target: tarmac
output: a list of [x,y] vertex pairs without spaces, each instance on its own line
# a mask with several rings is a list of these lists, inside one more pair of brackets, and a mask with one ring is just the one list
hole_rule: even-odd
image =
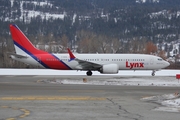
[[[141,101],[142,98],[150,96],[168,94],[175,93],[176,91],[180,91],[180,87],[169,87],[147,86],[129,86],[107,85],[93,85],[59,84],[54,84],[43,82],[39,82],[45,79],[51,79],[55,78],[62,79],[79,79],[81,82],[84,76],[32,76],[8,76],[0,76],[0,120],[65,120],[128,120],[167,120],[169,119],[174,120],[178,120],[180,116],[178,112],[173,112],[155,111],[154,109],[162,105],[152,102],[154,101]],[[108,79],[113,76],[98,76],[88,77],[89,80]]]

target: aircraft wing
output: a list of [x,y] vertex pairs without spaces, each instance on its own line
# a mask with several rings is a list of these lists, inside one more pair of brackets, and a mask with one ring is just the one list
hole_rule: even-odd
[[70,50],[69,48],[68,51],[70,57],[70,61],[74,60],[78,62],[80,64],[76,67],[80,69],[91,70],[97,70],[102,67],[102,65],[87,61],[79,59],[74,56]]
[[27,56],[20,55],[15,53],[8,53],[8,54],[13,56],[17,58],[27,58]]
[[76,67],[79,68],[84,69],[89,70],[87,69],[92,70],[97,70],[102,67],[102,65],[94,63],[88,61],[82,60],[75,58],[77,59],[73,59],[79,63],[80,64]]

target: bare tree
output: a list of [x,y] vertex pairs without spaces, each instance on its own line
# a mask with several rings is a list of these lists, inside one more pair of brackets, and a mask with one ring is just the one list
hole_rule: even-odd
[[47,37],[46,36],[46,41],[48,41],[48,47],[47,51],[51,53],[55,51],[54,50],[53,46],[55,43],[55,39],[52,33],[49,33]]
[[114,53],[118,53],[120,50],[121,43],[120,42],[117,38],[113,38],[111,42],[111,48],[113,52]]
[[45,39],[46,37],[40,34],[38,34],[36,38],[33,39],[33,36],[31,40],[34,40],[32,42],[37,45],[38,48],[42,50],[46,50],[45,45]]
[[62,46],[62,52],[64,52],[68,50],[66,49],[70,47],[68,45],[69,41],[68,37],[64,34],[63,35],[61,38],[61,42],[60,40],[61,43],[60,43]]
[[164,50],[160,50],[158,53],[158,56],[164,59],[165,61],[167,58],[166,54]]
[[1,67],[6,67],[5,64],[6,66],[5,59],[5,55],[4,57],[6,50],[5,40],[2,36],[0,39],[1,39],[0,48],[1,46],[0,55],[1,60],[0,58],[1,61]]
[[111,53],[112,52],[111,47],[111,43],[109,39],[108,40],[107,36],[103,35],[98,35],[97,39],[98,41],[98,45],[100,49],[100,53]]
[[90,32],[89,32],[82,30],[83,31],[79,31],[77,34],[77,37],[79,41],[78,42],[78,50],[79,52],[92,53],[97,52],[97,48],[96,45],[97,47],[96,35],[94,33]]
[[157,46],[151,42],[148,42],[146,45],[145,49],[145,53],[148,54],[156,54],[157,52]]

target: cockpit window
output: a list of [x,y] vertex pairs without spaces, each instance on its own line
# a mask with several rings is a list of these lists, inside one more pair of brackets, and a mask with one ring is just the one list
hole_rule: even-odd
[[158,61],[162,61],[164,59],[158,58]]

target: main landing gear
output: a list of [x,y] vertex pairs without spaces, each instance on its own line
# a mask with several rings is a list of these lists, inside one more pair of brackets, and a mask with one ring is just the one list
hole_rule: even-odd
[[91,76],[92,75],[92,71],[90,70],[89,70],[86,72],[87,76]]
[[154,76],[155,76],[155,72],[157,71],[153,70],[151,75]]

